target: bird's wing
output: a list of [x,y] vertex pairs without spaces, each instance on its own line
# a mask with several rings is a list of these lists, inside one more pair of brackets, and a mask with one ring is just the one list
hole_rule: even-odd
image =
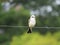
[[29,26],[30,19],[28,20],[28,24]]

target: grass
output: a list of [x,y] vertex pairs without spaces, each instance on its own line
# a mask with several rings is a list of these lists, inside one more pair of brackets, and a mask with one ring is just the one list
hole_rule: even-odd
[[60,45],[60,32],[55,33],[54,35],[52,35],[49,33],[48,33],[44,36],[38,33],[33,33],[29,34],[25,33],[23,35],[19,36],[13,36],[12,41],[10,45]]

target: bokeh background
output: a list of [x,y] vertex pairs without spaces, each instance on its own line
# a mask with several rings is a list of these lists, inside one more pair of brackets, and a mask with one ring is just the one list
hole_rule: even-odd
[[[0,45],[60,45],[60,0],[0,0]],[[48,27],[46,28],[33,28],[33,32],[30,34],[28,34],[26,33],[28,29],[29,28],[25,26],[28,26],[28,20],[29,18],[32,14],[36,15],[36,20],[37,22],[36,27]],[[55,27],[53,28],[48,28],[50,27]],[[58,28],[55,28],[56,27]]]

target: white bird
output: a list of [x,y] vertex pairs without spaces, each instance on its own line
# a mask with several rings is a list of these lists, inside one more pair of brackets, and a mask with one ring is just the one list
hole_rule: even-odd
[[32,28],[35,26],[36,22],[35,15],[31,15],[30,19],[28,21],[28,32],[26,33],[32,33]]

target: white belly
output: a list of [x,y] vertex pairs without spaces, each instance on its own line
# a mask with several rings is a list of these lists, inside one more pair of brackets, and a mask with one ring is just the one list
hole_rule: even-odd
[[29,22],[29,27],[34,27],[36,23],[35,19],[30,19]]

